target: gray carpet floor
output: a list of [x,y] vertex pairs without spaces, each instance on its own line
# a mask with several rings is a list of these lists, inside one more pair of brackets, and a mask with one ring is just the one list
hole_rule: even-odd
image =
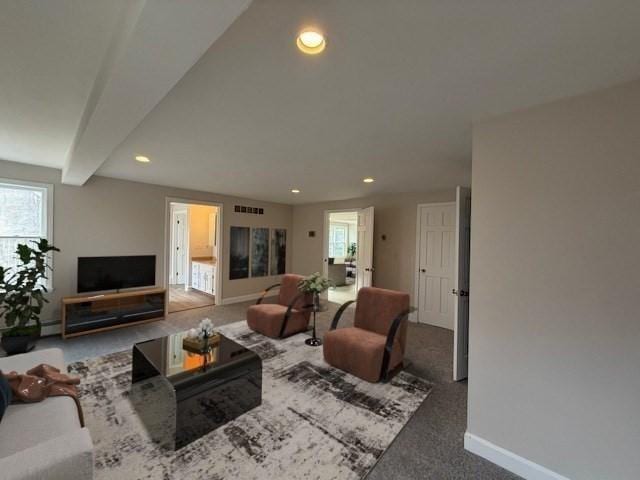
[[[435,383],[434,389],[368,475],[367,480],[439,479],[509,480],[520,478],[463,449],[463,436],[466,428],[467,394],[467,382],[452,382],[453,333],[441,328],[410,323],[408,333],[407,360],[407,371]],[[205,317],[211,318],[216,326],[244,320],[246,309],[251,302],[231,305],[199,308],[170,314],[166,319],[148,324],[65,340],[55,336],[39,340],[37,348],[61,347],[64,351],[66,361],[71,362],[131,348],[132,344],[194,327]],[[328,311],[319,314],[317,320],[318,337],[329,329],[337,304],[329,304]],[[353,320],[353,307],[345,312],[340,326],[352,325]]]

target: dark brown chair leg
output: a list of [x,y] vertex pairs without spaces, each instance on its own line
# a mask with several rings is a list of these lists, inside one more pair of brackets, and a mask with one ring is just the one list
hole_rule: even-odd
[[401,361],[401,363],[393,369],[387,372],[381,379],[382,383],[387,383],[392,380],[395,375],[396,375],[404,369],[404,365]]

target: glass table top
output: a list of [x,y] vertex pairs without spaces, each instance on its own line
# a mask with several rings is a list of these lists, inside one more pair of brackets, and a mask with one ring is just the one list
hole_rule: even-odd
[[210,351],[206,353],[201,352],[196,348],[185,347],[184,340],[187,336],[187,332],[181,332],[175,334],[135,344],[135,348],[140,351],[157,372],[171,382],[177,382],[200,375],[209,374],[214,371],[253,359],[258,355],[221,334],[216,334],[210,340]]

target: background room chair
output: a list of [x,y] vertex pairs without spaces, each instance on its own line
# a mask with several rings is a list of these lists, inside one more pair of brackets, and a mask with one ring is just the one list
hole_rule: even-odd
[[324,336],[323,350],[325,361],[331,365],[370,382],[385,381],[401,368],[405,351],[407,326],[410,303],[409,295],[402,292],[370,287],[364,287],[358,291],[354,323],[354,327],[335,329],[344,311],[353,301],[343,304],[337,312],[333,320],[330,331]]
[[[313,301],[312,295],[300,292],[297,285],[304,277],[299,275],[291,274],[285,274],[282,278],[281,283],[270,286],[263,293],[255,305],[250,306],[247,312],[247,323],[252,330],[273,338],[283,338],[307,330],[311,311],[310,306]],[[262,302],[268,291],[279,286],[280,288],[277,304],[266,304]]]
[[339,264],[328,264],[328,278],[335,287],[342,286],[346,285],[347,271],[347,265],[343,263]]

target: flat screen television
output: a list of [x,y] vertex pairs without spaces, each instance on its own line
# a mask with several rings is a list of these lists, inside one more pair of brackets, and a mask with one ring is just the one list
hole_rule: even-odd
[[77,288],[78,293],[111,290],[117,290],[129,288],[155,286],[156,255],[144,255],[142,256],[120,256],[98,257],[78,257]]

